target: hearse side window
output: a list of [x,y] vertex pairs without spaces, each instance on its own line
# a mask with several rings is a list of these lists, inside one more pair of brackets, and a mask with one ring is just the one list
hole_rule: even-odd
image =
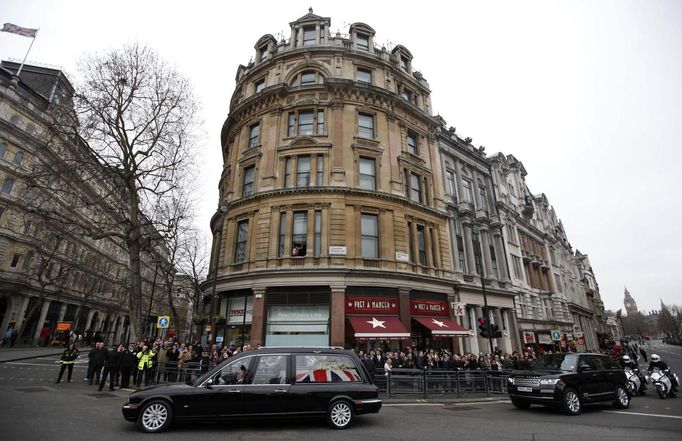
[[252,384],[287,384],[287,355],[264,355],[259,358],[258,365],[254,375]]
[[233,362],[226,366],[213,376],[213,385],[219,385],[249,384],[251,376],[251,365],[254,357],[249,357]]
[[362,382],[362,379],[354,362],[350,357],[343,355],[319,354],[312,354],[308,355],[296,355],[296,383],[320,383],[353,382]]

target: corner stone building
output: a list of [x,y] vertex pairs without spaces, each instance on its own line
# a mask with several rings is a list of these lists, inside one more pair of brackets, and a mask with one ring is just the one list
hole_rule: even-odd
[[[431,115],[430,88],[423,76],[412,68],[412,53],[400,44],[390,51],[374,46],[375,31],[364,23],[351,24],[348,35],[330,34],[330,19],[310,13],[291,23],[291,39],[279,41],[266,34],[255,45],[255,61],[238,68],[230,112],[221,132],[224,167],[219,186],[220,207],[212,219],[213,245],[211,271],[203,289],[212,296],[217,341],[272,345],[336,345],[366,349],[377,346],[394,349],[407,344],[468,352],[489,343],[476,337],[475,321],[482,304],[471,235],[466,223],[480,216],[485,263],[488,268],[491,301],[498,306],[494,315],[505,335],[494,343],[509,351],[518,332],[513,327],[513,294],[509,289],[504,254],[493,247],[501,241],[487,234],[495,229],[493,190],[487,167],[455,142],[441,137],[443,120]],[[476,187],[468,191],[464,254],[453,259],[450,224],[454,215],[453,190],[446,190],[441,149],[449,149],[452,155],[469,155],[464,170]],[[454,158],[447,163],[455,170]]]

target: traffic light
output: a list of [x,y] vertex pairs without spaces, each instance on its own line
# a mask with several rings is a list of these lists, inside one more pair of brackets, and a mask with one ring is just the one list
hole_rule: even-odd
[[499,329],[498,325],[494,324],[492,326],[492,338],[498,338],[502,337],[502,333]]
[[479,325],[479,335],[484,338],[490,338],[490,333],[489,324],[487,319],[483,317],[482,317],[478,319]]

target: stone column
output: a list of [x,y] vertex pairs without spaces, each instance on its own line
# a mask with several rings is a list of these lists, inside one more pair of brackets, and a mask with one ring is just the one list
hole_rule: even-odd
[[464,195],[462,185],[462,174],[461,165],[459,161],[455,159],[455,176],[456,184],[455,186],[458,202],[464,201]]
[[264,287],[255,287],[251,290],[253,291],[252,312],[252,317],[250,339],[250,343],[252,347],[257,347],[257,345],[266,345],[264,332],[266,324],[265,312],[266,288]]
[[469,345],[468,351],[474,354],[478,355],[479,349],[479,342],[478,335],[479,331],[477,325],[477,319],[482,315],[482,311],[480,307],[473,305],[468,311],[468,315],[469,321],[471,328],[474,332],[474,336],[473,336],[468,339],[470,344]]
[[467,223],[462,223],[462,227],[464,235],[463,239],[464,243],[466,257],[467,271],[465,271],[469,274],[476,274],[476,261],[474,252],[473,247],[472,235],[471,224]]
[[7,303],[6,314],[5,312],[4,318],[0,324],[0,343],[4,338],[4,336],[10,321],[15,314],[14,309],[17,302],[17,297],[11,296],[6,297]]
[[89,329],[92,329],[92,319],[96,311],[94,310],[90,310],[87,317],[85,326],[83,330],[85,331]]
[[18,331],[21,327],[25,318],[26,311],[30,300],[30,296],[26,296],[21,299],[20,304],[17,297],[15,297],[19,306],[17,310],[13,313],[13,317],[16,321],[15,328]]
[[51,303],[51,301],[46,299],[43,303],[40,315],[38,321],[36,325],[36,329],[34,333],[34,340],[35,340],[39,339],[41,330],[43,327],[48,310]]
[[330,327],[331,329],[330,342],[332,346],[339,346],[344,347],[345,341],[345,286],[331,286],[331,308]]
[[63,321],[64,319],[65,313],[67,308],[67,304],[66,303],[62,303],[60,307],[59,315],[58,317],[58,321]]
[[507,265],[507,260],[504,251],[502,233],[499,229],[495,229],[493,233],[493,237],[496,255],[499,277],[501,280],[506,281],[510,280],[509,269]]

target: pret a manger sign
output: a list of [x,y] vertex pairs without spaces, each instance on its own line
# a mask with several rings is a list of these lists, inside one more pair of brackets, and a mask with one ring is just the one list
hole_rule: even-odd
[[397,298],[387,297],[375,297],[353,296],[346,296],[345,307],[346,314],[366,314],[389,315],[399,315],[399,304]]

